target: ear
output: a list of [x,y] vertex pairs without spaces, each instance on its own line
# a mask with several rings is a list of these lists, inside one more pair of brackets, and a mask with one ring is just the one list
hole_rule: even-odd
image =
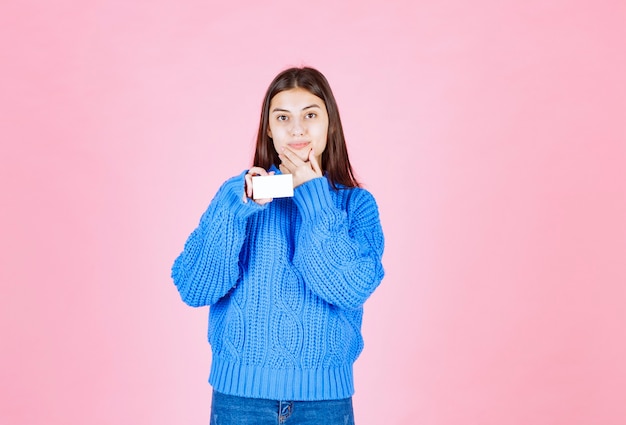
[[272,136],[272,133],[270,128],[268,127],[267,131],[267,135],[271,140]]

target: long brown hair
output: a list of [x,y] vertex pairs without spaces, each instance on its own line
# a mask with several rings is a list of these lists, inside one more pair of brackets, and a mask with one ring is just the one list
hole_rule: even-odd
[[329,84],[327,80],[322,73],[312,67],[288,68],[276,76],[268,88],[264,98],[257,137],[254,161],[254,165],[267,169],[272,165],[279,166],[280,162],[278,155],[274,148],[272,139],[268,136],[270,103],[273,97],[280,92],[296,88],[303,88],[324,101],[327,110],[329,122],[326,147],[322,155],[322,166],[334,190],[340,185],[350,188],[360,186],[355,177],[349,159],[340,117],[337,104]]

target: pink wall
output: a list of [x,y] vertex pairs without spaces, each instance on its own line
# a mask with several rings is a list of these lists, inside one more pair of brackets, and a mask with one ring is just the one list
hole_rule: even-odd
[[1,361],[0,424],[208,424],[210,350],[205,338],[207,309],[192,310],[181,303],[169,277],[170,265],[220,183],[249,165],[260,101],[270,79],[287,65],[310,64],[326,73],[339,100],[353,163],[362,179],[378,199],[387,239],[385,282],[365,307],[366,350],[356,365],[356,414],[359,425],[400,423],[430,425],[623,424],[626,417],[626,312],[626,187],[624,178],[626,163],[626,3],[619,1],[495,1],[246,2],[66,0],[51,2],[31,0],[0,5],[0,223],[0,299]]

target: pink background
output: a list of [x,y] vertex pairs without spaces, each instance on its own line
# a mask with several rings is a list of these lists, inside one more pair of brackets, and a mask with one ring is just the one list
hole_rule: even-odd
[[330,81],[340,105],[353,164],[365,185],[377,198],[386,235],[386,280],[366,305],[364,332],[367,347],[356,365],[355,413],[359,424],[481,425],[622,424],[626,421],[626,176],[626,4],[622,1],[502,0],[257,2],[65,0],[5,2],[0,7],[0,209],[1,357],[0,424],[208,424],[210,349],[206,341],[206,308],[194,310],[182,304],[169,277],[171,264],[221,182],[249,166],[262,95],[273,76],[287,66],[306,64],[320,68]]

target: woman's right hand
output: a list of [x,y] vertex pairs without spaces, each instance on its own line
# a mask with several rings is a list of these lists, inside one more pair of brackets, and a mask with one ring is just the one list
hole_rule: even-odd
[[268,172],[264,169],[260,167],[255,166],[250,168],[248,172],[245,176],[245,185],[244,202],[247,202],[249,198],[260,205],[266,204],[272,201],[274,198],[253,199],[253,195],[252,176],[264,176],[273,175],[275,171]]

